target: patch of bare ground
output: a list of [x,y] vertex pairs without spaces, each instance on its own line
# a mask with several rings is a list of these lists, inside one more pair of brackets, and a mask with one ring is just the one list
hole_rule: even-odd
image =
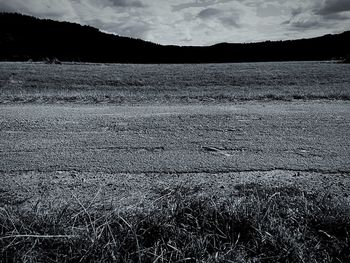
[[323,174],[319,173],[275,170],[265,171],[210,174],[101,174],[59,171],[49,173],[27,172],[2,175],[3,181],[0,190],[0,248],[2,262],[214,262],[349,262],[350,205],[350,180],[348,174]]

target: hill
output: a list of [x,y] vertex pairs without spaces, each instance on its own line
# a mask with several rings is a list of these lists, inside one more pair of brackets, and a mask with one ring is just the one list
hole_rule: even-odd
[[200,47],[190,46],[186,47],[174,46],[165,46],[141,40],[104,33],[95,28],[67,22],[60,22],[44,19],[40,19],[25,15],[10,13],[0,13],[0,61],[26,61],[30,59],[36,61],[48,58],[56,58],[62,61],[131,63],[214,63],[256,61],[319,60],[342,59],[350,55],[350,31],[335,35],[327,35],[315,38],[284,41],[269,41],[256,43],[238,44],[223,43],[206,47]]

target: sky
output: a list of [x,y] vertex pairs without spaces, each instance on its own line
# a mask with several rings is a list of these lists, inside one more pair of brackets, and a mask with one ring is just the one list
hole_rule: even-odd
[[0,0],[0,11],[7,12],[16,12],[54,20],[74,22],[99,28],[101,31],[145,40],[167,45],[210,45],[223,42],[235,43],[305,38],[319,36],[331,33],[339,33],[350,29],[350,0],[171,0],[37,0]]

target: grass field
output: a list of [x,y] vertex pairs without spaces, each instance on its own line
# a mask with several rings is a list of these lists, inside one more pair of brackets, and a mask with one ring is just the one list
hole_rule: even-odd
[[48,65],[40,63],[0,63],[0,262],[350,262],[350,96],[350,65],[325,62],[284,62],[280,63],[260,63],[189,65],[132,65],[76,64]]
[[24,103],[28,102],[47,103],[104,103],[121,104],[190,103],[219,103],[250,100],[288,100],[299,99],[306,100],[313,99],[350,100],[350,67],[346,64],[337,64],[333,62],[282,62],[280,63],[256,63],[193,65],[158,65],[80,64],[54,65],[23,63],[0,63],[0,103]]

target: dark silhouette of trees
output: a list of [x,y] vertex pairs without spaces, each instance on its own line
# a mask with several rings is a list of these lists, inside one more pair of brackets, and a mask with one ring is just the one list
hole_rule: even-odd
[[347,55],[343,61],[343,63],[350,63],[350,54],[347,54]]
[[212,63],[258,61],[280,61],[344,59],[350,52],[350,31],[335,35],[327,35],[315,38],[285,41],[269,41],[256,43],[238,44],[221,43],[216,45],[205,47],[193,47],[165,46],[141,40],[118,36],[101,32],[97,29],[89,26],[83,26],[73,23],[52,21],[47,19],[39,19],[25,15],[10,13],[0,13],[0,60],[23,61],[31,60],[36,61],[45,59],[61,61],[99,62],[138,63]]

